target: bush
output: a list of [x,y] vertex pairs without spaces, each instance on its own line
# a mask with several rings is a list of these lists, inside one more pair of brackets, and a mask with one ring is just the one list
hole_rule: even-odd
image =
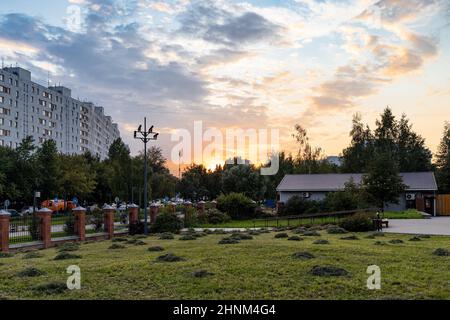
[[213,224],[218,224],[230,221],[231,220],[230,216],[225,213],[224,213],[217,209],[211,208],[213,209],[208,209],[206,212],[206,219],[208,223]]
[[344,229],[351,232],[363,232],[370,231],[374,230],[374,228],[371,217],[369,215],[362,213],[359,213],[352,215],[343,219],[339,222],[339,226]]
[[168,232],[177,233],[181,230],[183,226],[183,222],[173,213],[164,213],[159,215],[158,215],[155,222],[151,227],[151,232],[156,233],[161,233]]
[[241,193],[230,193],[226,195],[220,195],[217,199],[217,208],[221,211],[226,213],[233,219],[246,219],[255,217],[255,210],[256,204],[252,200]]
[[318,201],[312,200],[306,200],[305,198],[298,196],[292,196],[286,203],[280,215],[297,215],[304,214],[317,213],[323,210],[323,203]]

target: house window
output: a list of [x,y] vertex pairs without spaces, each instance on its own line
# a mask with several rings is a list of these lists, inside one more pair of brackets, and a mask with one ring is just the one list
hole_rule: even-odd
[[0,96],[0,103],[2,103],[3,105],[4,101],[4,97],[2,96]]
[[2,81],[3,83],[4,79],[4,75],[2,74],[0,74],[0,81]]

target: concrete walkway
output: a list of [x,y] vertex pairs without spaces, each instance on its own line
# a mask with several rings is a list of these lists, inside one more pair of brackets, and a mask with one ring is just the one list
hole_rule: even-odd
[[383,231],[387,233],[419,234],[438,235],[450,235],[450,217],[434,217],[430,219],[389,219],[389,228],[383,228]]

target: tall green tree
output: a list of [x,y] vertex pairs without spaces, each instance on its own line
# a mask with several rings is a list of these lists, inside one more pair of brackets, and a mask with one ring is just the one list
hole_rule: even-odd
[[364,125],[362,121],[361,115],[358,113],[353,116],[352,125],[352,129],[350,132],[351,141],[350,146],[343,150],[343,157],[342,172],[348,172],[357,173],[366,171],[367,164],[373,155],[373,136],[369,127]]
[[432,169],[431,158],[432,160],[432,152],[426,147],[424,138],[412,130],[412,124],[410,124],[408,119],[404,113],[398,123],[397,146],[397,158],[400,172],[407,172],[428,171]]
[[399,203],[399,199],[400,193],[404,192],[406,187],[403,183],[401,176],[399,174],[397,163],[393,160],[391,155],[384,153],[376,155],[373,161],[369,164],[367,173],[363,175],[362,182],[362,186],[364,190],[369,197],[368,201],[381,208],[379,209],[383,212],[387,203]]
[[111,145],[109,149],[108,157],[109,157],[108,161],[112,168],[113,174],[111,178],[111,190],[113,194],[113,198],[117,197],[121,200],[129,201],[131,198],[132,177],[131,166],[131,162],[130,151],[127,145],[123,142],[121,138],[117,138]]
[[437,179],[439,186],[439,190],[442,192],[450,192],[450,123],[446,122],[444,126],[443,136],[437,150],[436,159]]
[[37,151],[36,156],[36,163],[38,175],[38,188],[41,193],[42,199],[52,199],[58,195],[59,187],[60,170],[58,160],[58,152],[55,140],[46,140]]
[[82,155],[60,155],[59,160],[59,166],[61,171],[60,182],[60,194],[62,194],[64,198],[68,200],[76,196],[80,201],[86,199],[95,189],[96,184],[95,173],[90,166],[86,158]]
[[224,170],[222,179],[223,185],[223,190],[225,194],[234,192],[238,193],[242,193],[246,196],[254,200],[259,200],[263,199],[265,192],[266,185],[265,184],[264,177],[260,175],[259,169],[255,168],[254,166],[248,165],[236,165],[225,170]]

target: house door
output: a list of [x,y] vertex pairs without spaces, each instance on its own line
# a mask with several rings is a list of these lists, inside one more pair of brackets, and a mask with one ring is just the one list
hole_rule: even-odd
[[432,215],[434,215],[434,198],[430,197],[425,197],[424,200],[424,211],[429,214]]

